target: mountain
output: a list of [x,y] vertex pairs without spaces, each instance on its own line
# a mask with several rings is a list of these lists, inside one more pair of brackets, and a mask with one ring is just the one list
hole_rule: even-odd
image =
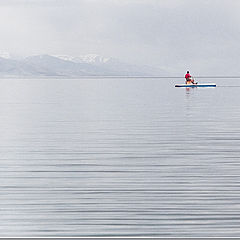
[[30,56],[22,59],[21,58],[15,59],[9,55],[5,54],[6,55],[0,55],[0,77],[72,77],[95,76],[148,76],[165,75],[167,74],[164,70],[147,66],[140,66],[129,64],[122,62],[117,59],[113,58],[108,58],[104,57],[94,54],[83,55],[76,57],[67,56],[63,55],[59,56],[43,55]]
[[88,54],[86,55],[81,55],[77,57],[73,57],[65,55],[56,55],[56,57],[61,58],[61,59],[70,61],[78,63],[82,63],[97,64],[101,64],[105,63],[111,59],[95,54]]

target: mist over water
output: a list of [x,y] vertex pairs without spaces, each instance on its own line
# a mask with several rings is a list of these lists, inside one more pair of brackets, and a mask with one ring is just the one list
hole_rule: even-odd
[[[240,221],[240,165],[239,161],[240,149],[240,104],[239,87],[229,86],[240,86],[239,80],[213,79],[217,84],[217,88],[178,89],[173,86],[177,83],[181,83],[179,79],[94,79],[64,80],[58,79],[0,80],[0,129],[1,133],[0,146],[0,205],[1,209],[0,222],[1,237],[28,237],[139,236],[176,237],[237,237],[240,233],[239,225]],[[204,79],[198,82],[212,82]]]

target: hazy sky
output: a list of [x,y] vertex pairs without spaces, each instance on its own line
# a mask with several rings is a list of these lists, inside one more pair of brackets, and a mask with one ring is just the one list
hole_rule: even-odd
[[240,0],[131,0],[0,0],[0,52],[7,52],[20,55],[47,54],[63,54],[76,56],[90,53],[94,53],[110,57],[115,57],[130,63],[153,65],[166,68],[175,73],[181,74],[188,69],[197,75],[217,75],[228,74],[233,75],[240,74]]

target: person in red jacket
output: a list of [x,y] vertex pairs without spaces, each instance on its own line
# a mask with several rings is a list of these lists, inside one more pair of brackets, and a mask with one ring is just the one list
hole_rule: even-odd
[[188,70],[185,76],[186,82],[186,84],[192,84],[190,83],[194,84],[194,80],[190,74]]

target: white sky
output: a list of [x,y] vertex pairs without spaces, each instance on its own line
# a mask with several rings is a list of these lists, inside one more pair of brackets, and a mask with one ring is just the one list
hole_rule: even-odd
[[94,53],[110,57],[116,57],[126,62],[164,67],[171,69],[173,73],[181,74],[188,69],[196,75],[240,75],[240,0],[234,0],[102,0],[0,0],[0,52],[8,52],[19,55],[48,54],[63,54],[76,56],[90,53]]

